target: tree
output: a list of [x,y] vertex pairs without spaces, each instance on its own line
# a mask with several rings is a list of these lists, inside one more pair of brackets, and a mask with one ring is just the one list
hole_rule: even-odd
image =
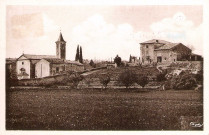
[[136,83],[144,88],[145,85],[149,83],[148,77],[147,77],[143,75],[138,75]]
[[131,62],[131,56],[130,54],[129,62]]
[[10,88],[9,87],[17,85],[18,80],[17,77],[16,73],[14,73],[9,69],[6,67],[6,88]]
[[67,75],[67,82],[71,83],[73,88],[76,88],[77,90],[77,87],[80,81],[82,81],[84,77],[81,75],[75,72],[72,72],[74,73],[69,73],[71,74]]
[[167,80],[166,79],[166,77],[165,77],[167,73],[167,70],[162,71],[164,72],[158,74],[157,77],[157,81],[160,82]]
[[114,62],[117,64],[118,68],[121,64],[121,58],[117,55],[114,60]]
[[82,63],[83,63],[83,62],[82,49],[81,45],[80,48],[79,62]]
[[91,66],[95,68],[96,66],[94,62],[93,61],[92,59],[89,64]]
[[108,84],[110,81],[110,76],[107,74],[103,74],[99,76],[100,83],[104,86],[105,90],[106,89]]
[[120,82],[125,85],[126,88],[128,88],[136,82],[137,78],[136,79],[136,75],[133,71],[127,70],[123,72],[119,75],[119,82]]
[[197,85],[197,81],[195,77],[196,76],[188,72],[182,72],[184,73],[180,73],[178,76],[174,76],[171,78],[169,84],[170,82],[170,87],[171,89],[180,90],[189,90],[194,89]]
[[75,61],[78,61],[79,59],[79,46],[78,44],[77,49],[75,59]]

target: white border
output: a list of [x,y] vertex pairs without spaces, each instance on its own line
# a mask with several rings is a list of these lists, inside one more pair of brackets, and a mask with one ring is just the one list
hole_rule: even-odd
[[[209,100],[208,95],[209,97],[208,85],[207,83],[209,79],[209,71],[208,73],[209,66],[208,62],[209,50],[208,46],[209,44],[209,0],[10,0],[4,1],[6,0],[0,0],[0,58],[0,111],[0,135],[37,135],[41,134],[48,135],[57,135],[82,134],[92,135],[103,134],[113,135],[118,134],[124,135],[129,134],[152,135],[191,135],[209,135]],[[6,5],[42,5],[40,6],[47,5],[204,5],[203,14],[204,36],[204,85],[204,131],[6,131],[5,128],[5,61],[6,31]]]

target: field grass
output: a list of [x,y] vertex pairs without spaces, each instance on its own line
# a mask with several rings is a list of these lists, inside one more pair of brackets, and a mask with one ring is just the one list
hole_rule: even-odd
[[202,93],[194,91],[184,90],[186,91],[149,91],[129,90],[131,91],[123,90],[107,90],[105,91],[95,90],[21,90],[10,92],[7,98],[6,123],[6,129],[9,130],[181,130],[180,117],[183,116],[202,116],[203,114]]

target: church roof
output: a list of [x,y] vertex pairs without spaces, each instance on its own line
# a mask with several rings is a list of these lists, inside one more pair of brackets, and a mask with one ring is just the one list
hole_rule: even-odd
[[56,58],[44,58],[44,60],[45,60],[52,64],[64,64],[66,62],[62,59]]
[[44,58],[44,60],[45,60],[52,64],[71,64],[75,65],[82,66],[83,64],[77,61],[65,60],[57,58]]
[[65,42],[61,32],[60,33],[58,40],[59,41],[61,41]]
[[[27,59],[34,60],[39,60],[45,58],[56,58],[56,56],[54,55],[38,55],[28,54],[24,54],[19,57],[23,56],[27,58]],[[18,59],[19,59],[19,58],[18,57]]]

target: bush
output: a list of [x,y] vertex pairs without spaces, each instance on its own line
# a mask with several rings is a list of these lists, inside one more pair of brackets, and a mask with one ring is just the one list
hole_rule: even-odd
[[200,83],[199,84],[203,85],[203,70],[202,70],[198,72],[195,76],[196,80]]
[[197,86],[197,82],[193,74],[186,73],[182,73],[184,74],[180,74],[179,76],[174,76],[170,81],[170,88],[177,90],[184,90],[189,89],[187,90],[193,89]]
[[167,80],[166,79],[167,70],[163,71],[163,72],[158,74],[157,77],[157,81],[160,82]]
[[79,83],[79,82],[83,80],[83,76],[81,76],[81,75],[77,73],[74,73],[67,76],[67,82],[71,83],[73,88],[77,88],[77,87]]
[[137,78],[136,77],[136,73],[132,72],[134,71],[127,70],[123,72],[119,75],[119,82],[125,85],[126,88],[130,87],[132,85],[136,82]]
[[145,85],[148,84],[149,80],[147,79],[149,78],[143,75],[138,75],[136,83],[144,88]]
[[107,74],[103,74],[99,76],[100,83],[104,86],[105,90],[106,89],[108,84],[110,81],[110,76]]

